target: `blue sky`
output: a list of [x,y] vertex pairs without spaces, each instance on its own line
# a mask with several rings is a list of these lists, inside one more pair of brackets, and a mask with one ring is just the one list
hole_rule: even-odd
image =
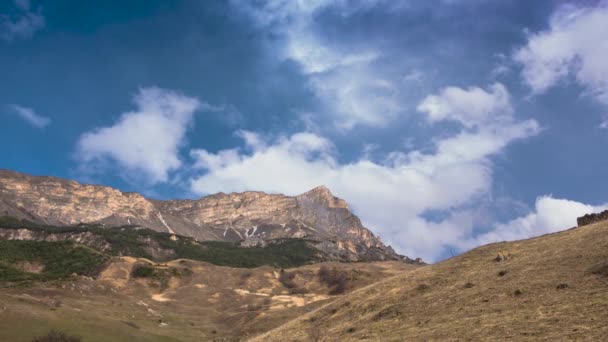
[[195,198],[209,193],[254,190],[295,195],[322,184],[346,200],[367,226],[402,253],[435,261],[484,243],[525,238],[575,226],[576,216],[606,208],[608,158],[604,158],[608,139],[608,6],[605,1],[533,1],[446,0],[424,1],[355,0],[181,1],[50,1],[0,0],[0,145],[2,156],[0,167],[34,174],[59,176],[141,192],[152,198]]

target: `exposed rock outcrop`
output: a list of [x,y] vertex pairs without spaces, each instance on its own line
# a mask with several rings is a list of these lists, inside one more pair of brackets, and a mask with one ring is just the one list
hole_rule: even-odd
[[71,241],[94,248],[97,250],[104,252],[110,249],[110,246],[108,242],[104,240],[99,236],[87,231],[79,232],[60,232],[48,234],[44,232],[30,230],[25,228],[19,229],[8,229],[0,228],[0,239],[5,240],[45,241]]
[[581,217],[577,217],[577,224],[579,227],[582,226],[606,220],[608,220],[608,210],[599,213],[595,213],[587,214]]
[[199,240],[239,241],[245,245],[258,245],[270,240],[286,238],[303,238],[319,241],[318,248],[343,260],[359,261],[364,260],[403,260],[415,263],[412,259],[400,256],[390,247],[385,245],[351,213],[346,202],[334,196],[327,187],[321,186],[297,196],[289,196],[252,191],[228,194],[220,193],[193,200],[171,200],[165,201],[148,199],[136,193],[128,193],[104,186],[84,184],[54,177],[33,176],[6,170],[0,170],[0,214],[43,224],[58,225],[75,225],[81,223],[98,223],[108,227],[125,226],[139,226],[162,232],[192,237]]

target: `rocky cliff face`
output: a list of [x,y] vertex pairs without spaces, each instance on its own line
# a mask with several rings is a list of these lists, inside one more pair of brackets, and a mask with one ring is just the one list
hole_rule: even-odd
[[125,193],[109,187],[83,184],[73,181],[52,177],[32,176],[6,170],[0,170],[0,215],[10,216],[38,223],[54,225],[73,225],[81,223],[97,223],[110,227],[128,225],[139,226],[162,232],[193,237],[200,240],[240,241],[244,245],[264,244],[271,240],[283,238],[304,238],[320,241],[317,247],[341,260],[398,260],[413,261],[409,258],[400,256],[362,225],[359,219],[351,213],[345,201],[333,196],[327,187],[321,186],[298,196],[290,196],[252,192],[225,194],[221,193],[194,200],[174,200],[164,201],[147,199],[137,193]]
[[577,217],[577,226],[582,226],[591,224],[602,221],[608,220],[608,210],[606,210],[599,213],[595,213],[587,214],[581,217]]

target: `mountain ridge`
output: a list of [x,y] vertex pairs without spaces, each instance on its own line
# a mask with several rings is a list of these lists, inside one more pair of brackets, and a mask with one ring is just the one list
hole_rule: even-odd
[[391,247],[383,244],[381,240],[362,224],[359,218],[350,211],[347,202],[334,196],[328,188],[322,185],[296,196],[250,191],[239,193],[218,193],[195,199],[175,199],[167,200],[149,199],[138,193],[121,191],[105,185],[85,184],[72,180],[51,176],[34,176],[10,170],[1,169],[0,174],[0,215],[9,216],[41,224],[56,225],[99,224],[106,227],[128,226],[138,226],[161,232],[185,236],[204,241],[208,240],[237,242],[247,246],[265,245],[271,240],[287,238],[304,238],[318,241],[317,248],[337,260],[353,261],[400,260],[414,263],[422,261],[398,255]]

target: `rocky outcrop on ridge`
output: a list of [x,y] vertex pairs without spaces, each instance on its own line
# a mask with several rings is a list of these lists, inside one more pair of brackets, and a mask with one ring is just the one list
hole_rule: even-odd
[[606,220],[608,220],[608,210],[606,210],[599,213],[591,213],[577,218],[577,224],[579,227],[582,226],[587,225]]
[[399,255],[363,226],[359,218],[350,211],[346,202],[334,196],[327,187],[321,186],[297,196],[290,196],[252,191],[228,194],[220,193],[193,200],[153,200],[136,193],[123,192],[107,186],[83,184],[73,181],[49,176],[33,176],[7,170],[0,170],[0,216],[9,216],[37,223],[60,226],[93,223],[108,227],[127,226],[142,227],[161,232],[191,237],[200,240],[236,241],[246,245],[263,244],[272,240],[288,238],[302,238],[316,241],[319,249],[338,260],[360,261],[383,260],[402,260],[414,263],[419,262]]

